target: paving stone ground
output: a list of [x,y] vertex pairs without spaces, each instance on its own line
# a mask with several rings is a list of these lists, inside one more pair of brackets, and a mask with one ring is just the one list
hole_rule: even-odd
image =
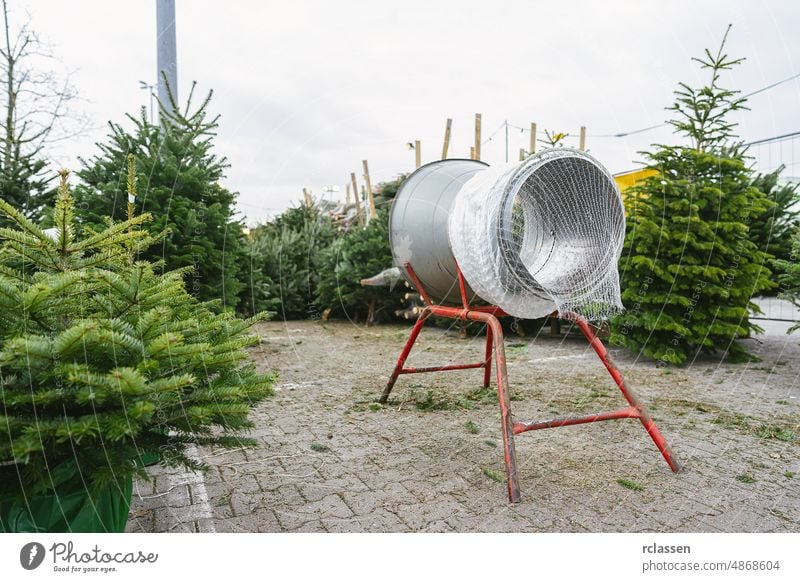
[[[151,481],[137,483],[127,531],[248,532],[663,532],[800,532],[800,350],[797,337],[771,336],[745,342],[763,361],[749,364],[726,364],[709,358],[686,368],[660,368],[623,350],[610,350],[630,385],[638,392],[686,469],[673,475],[637,420],[622,420],[526,433],[516,439],[523,503],[508,504],[504,478],[498,408],[492,392],[481,391],[482,370],[401,376],[388,406],[376,402],[409,331],[409,326],[387,325],[368,328],[348,322],[267,322],[256,329],[264,341],[251,355],[261,368],[280,372],[275,395],[254,410],[256,448],[231,451],[200,449],[195,454],[211,467],[205,475],[153,468]],[[621,395],[585,341],[579,337],[506,337],[514,418],[525,420],[594,412],[624,406]],[[424,366],[480,360],[484,338],[460,339],[455,331],[427,326],[407,365]]]

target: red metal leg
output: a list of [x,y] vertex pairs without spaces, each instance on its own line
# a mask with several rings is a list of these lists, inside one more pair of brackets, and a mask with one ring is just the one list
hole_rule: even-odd
[[626,386],[623,377],[611,359],[604,345],[590,327],[587,321],[577,315],[574,320],[596,353],[607,369],[627,401],[638,413],[638,417],[646,430],[673,472],[679,472],[681,468],[675,456],[660,431],[644,406],[634,392]]
[[[635,393],[626,386],[621,374],[610,358],[606,348],[592,330],[586,320],[574,314],[569,317],[576,323],[612,377],[629,404],[627,408],[577,417],[567,417],[535,422],[514,422],[511,411],[503,331],[498,319],[506,314],[496,306],[469,306],[466,294],[466,283],[459,269],[458,275],[462,304],[461,308],[433,304],[410,265],[405,263],[409,276],[426,305],[414,326],[380,400],[381,404],[386,402],[399,375],[406,373],[415,373],[484,368],[484,388],[490,385],[493,354],[496,368],[498,399],[500,408],[506,470],[507,471],[509,500],[514,504],[521,500],[518,480],[514,436],[522,432],[624,418],[638,418],[673,471],[679,471],[680,467],[662,434]],[[486,324],[486,346],[484,359],[477,363],[415,368],[405,368],[405,363],[427,318],[432,314],[452,319],[476,321]]]
[[404,347],[399,357],[394,370],[379,400],[380,403],[386,403],[396,381],[402,370],[414,344],[420,332],[431,312],[429,308],[425,307],[418,318]]
[[471,320],[487,323],[487,333],[491,333],[495,352],[498,398],[501,415],[501,422],[509,499],[510,503],[519,503],[521,498],[518,480],[515,447],[513,425],[510,402],[503,332],[499,320],[491,314],[469,311],[463,315]]
[[484,363],[485,361],[484,384],[483,383],[484,388],[488,388],[491,380],[491,371],[493,340],[493,336],[491,327],[487,325],[486,328],[486,346]]

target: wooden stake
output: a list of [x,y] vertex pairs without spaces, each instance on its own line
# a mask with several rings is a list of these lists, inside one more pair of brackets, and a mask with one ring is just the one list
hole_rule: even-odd
[[346,184],[346,200],[345,207],[349,206],[350,205],[351,193],[350,195],[351,189],[351,188],[350,184]]
[[356,177],[355,173],[351,173],[351,178],[352,188],[356,206],[357,218],[358,224],[363,224],[364,222],[362,215],[361,205],[360,203],[357,184]]
[[520,148],[519,153],[519,161],[523,161],[525,158],[525,152],[524,148]]
[[586,135],[586,128],[585,126],[581,126],[580,130],[579,147],[580,150],[585,151]]
[[377,213],[373,196],[367,160],[362,161],[363,164],[364,178],[366,186],[366,191],[368,199],[369,207],[369,213],[370,219],[377,218]]
[[306,188],[303,188],[303,190],[304,202],[306,206],[311,207],[312,206],[312,202],[311,197]]
[[443,160],[447,158],[451,133],[452,119],[448,118],[446,122],[446,126],[445,130],[443,146],[442,157]]
[[475,118],[475,133],[474,154],[473,159],[477,160],[481,160],[481,119],[482,117],[480,113],[476,113]]
[[530,128],[530,144],[529,155],[535,154],[536,149],[536,139],[537,127],[536,123],[531,123]]
[[470,146],[470,159],[473,160],[475,159],[475,150],[474,146]]
[[415,155],[415,160],[416,168],[419,168],[421,165],[421,144],[420,140],[416,140],[414,143]]
[[556,317],[550,317],[550,327],[551,335],[556,336],[561,336],[560,320]]

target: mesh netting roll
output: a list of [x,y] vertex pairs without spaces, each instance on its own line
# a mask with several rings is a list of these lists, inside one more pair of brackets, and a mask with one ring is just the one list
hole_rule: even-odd
[[476,174],[462,186],[453,203],[448,224],[450,247],[470,287],[482,298],[516,317],[531,318],[543,317],[555,310],[566,317],[573,313],[592,319],[604,319],[622,309],[617,268],[625,232],[625,216],[620,194],[612,177],[595,159],[582,151],[558,147],[533,156],[521,164],[489,168]]

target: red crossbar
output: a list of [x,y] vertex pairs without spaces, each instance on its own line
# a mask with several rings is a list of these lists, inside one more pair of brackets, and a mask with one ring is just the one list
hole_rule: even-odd
[[536,422],[515,422],[513,426],[515,436],[516,435],[524,432],[541,429],[590,423],[601,421],[625,418],[639,418],[639,414],[635,407],[630,406],[614,411],[593,414],[580,417],[565,417]]
[[399,371],[400,374],[405,374],[422,373],[469,369],[482,368],[486,366],[486,362],[478,362],[478,363],[455,365],[450,365],[434,367],[412,368],[404,368]]
[[[409,263],[405,263],[404,267],[425,304],[398,359],[394,370],[380,398],[380,403],[386,403],[399,375],[406,374],[484,368],[484,388],[490,385],[493,353],[496,365],[498,400],[501,413],[501,422],[509,498],[513,504],[521,501],[517,472],[514,436],[528,431],[627,418],[638,418],[672,470],[676,472],[680,470],[680,466],[664,438],[642,403],[631,389],[627,387],[621,374],[610,358],[608,352],[587,321],[576,314],[566,314],[566,318],[575,322],[606,368],[630,406],[616,410],[577,417],[564,417],[534,422],[513,422],[510,403],[503,330],[497,317],[508,315],[498,306],[470,306],[467,295],[465,278],[457,265],[458,280],[462,306],[458,307],[435,305]],[[484,360],[478,363],[417,368],[406,368],[405,363],[426,321],[432,315],[453,319],[482,322],[486,325],[486,347]]]

